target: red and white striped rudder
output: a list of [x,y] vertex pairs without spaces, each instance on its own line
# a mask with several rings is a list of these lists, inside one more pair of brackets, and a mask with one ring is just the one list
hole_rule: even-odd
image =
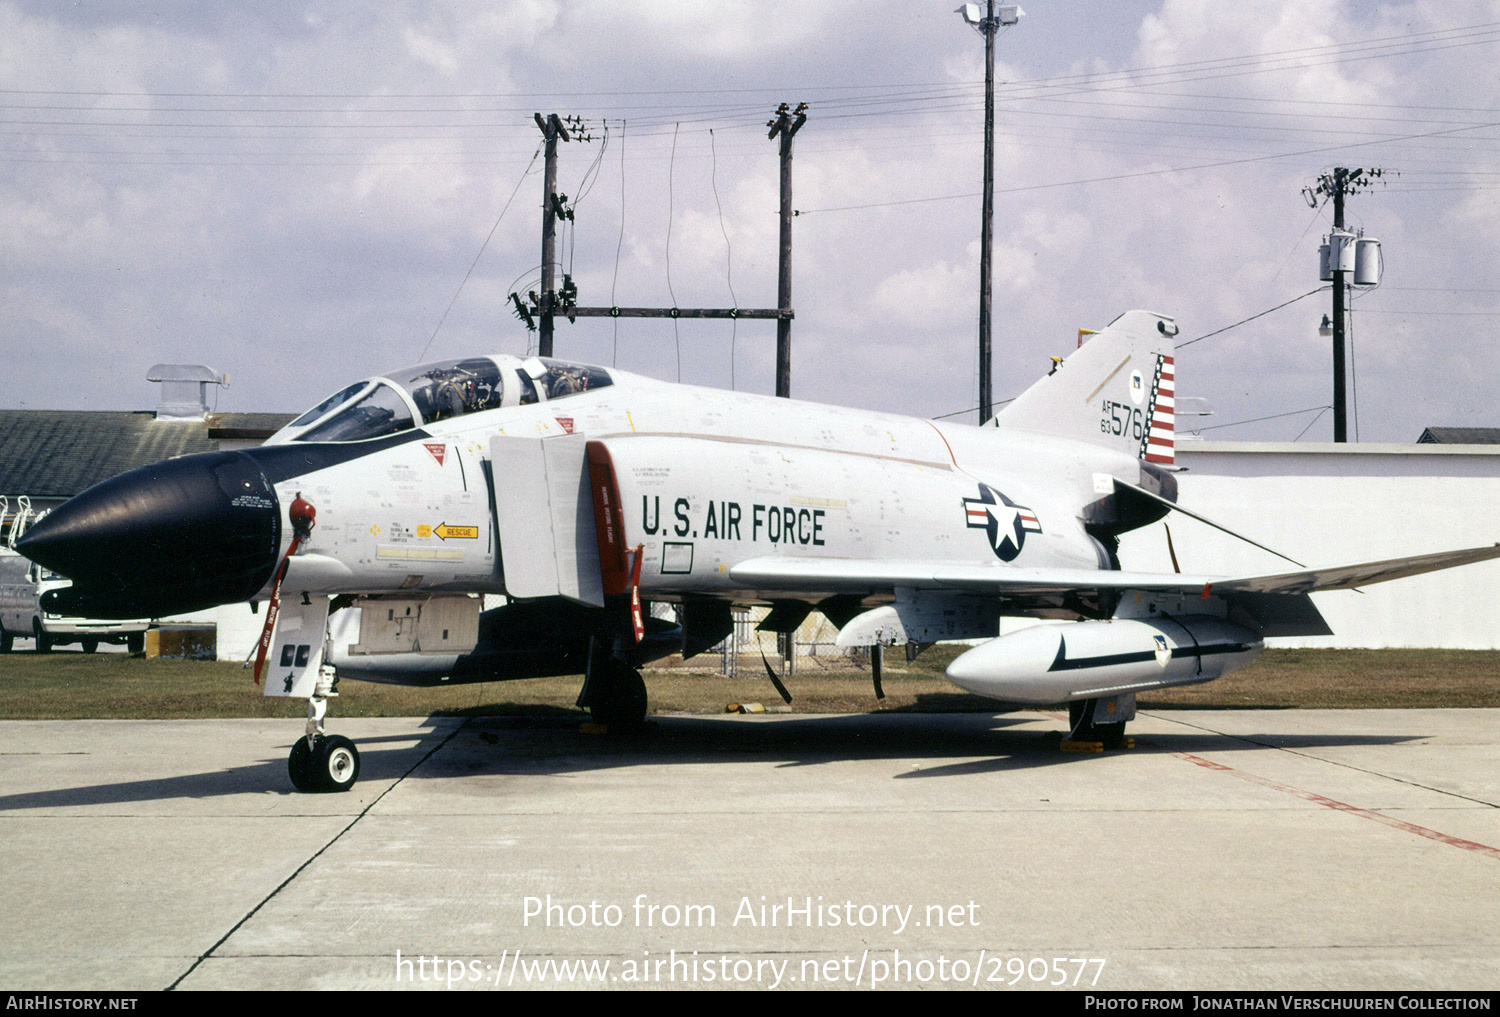
[[1151,392],[1148,413],[1148,428],[1142,443],[1141,458],[1148,462],[1167,465],[1174,464],[1175,378],[1174,364],[1172,355],[1159,355]]

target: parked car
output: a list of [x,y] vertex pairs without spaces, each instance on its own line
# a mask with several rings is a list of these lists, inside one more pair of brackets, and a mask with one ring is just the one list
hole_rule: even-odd
[[11,651],[15,638],[33,638],[37,652],[44,653],[59,645],[77,644],[86,652],[94,652],[101,643],[124,644],[132,654],[143,652],[146,632],[150,624],[150,619],[104,620],[67,617],[45,612],[40,603],[42,593],[70,585],[70,580],[51,572],[8,549],[0,548],[0,653]]

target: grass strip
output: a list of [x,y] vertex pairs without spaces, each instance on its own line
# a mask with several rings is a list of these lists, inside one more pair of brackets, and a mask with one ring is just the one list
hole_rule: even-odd
[[[1375,708],[1500,707],[1500,652],[1440,650],[1282,650],[1268,650],[1246,669],[1213,682],[1140,695],[1140,709],[1202,708]],[[130,657],[121,653],[56,652],[49,654],[19,652],[0,657],[0,719],[166,719],[306,716],[305,701],[264,698],[239,664]],[[910,663],[891,651],[884,673],[885,701],[875,700],[868,672],[846,658],[804,661],[787,681],[797,713],[932,712],[997,712],[999,704],[957,690],[942,677],[944,666],[964,648],[939,646]],[[344,680],[334,716],[540,716],[573,713],[581,678],[561,677],[422,688],[411,688]],[[653,712],[720,713],[730,703],[781,704],[757,659],[742,658],[736,678],[720,675],[721,658],[708,654],[685,663],[670,658],[645,672]]]

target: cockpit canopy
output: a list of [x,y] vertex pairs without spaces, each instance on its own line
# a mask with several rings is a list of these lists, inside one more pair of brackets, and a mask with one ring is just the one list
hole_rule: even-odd
[[269,441],[348,442],[379,437],[415,427],[486,410],[556,400],[614,384],[608,372],[600,368],[552,359],[496,356],[438,362],[415,366],[353,384],[326,398],[282,429]]

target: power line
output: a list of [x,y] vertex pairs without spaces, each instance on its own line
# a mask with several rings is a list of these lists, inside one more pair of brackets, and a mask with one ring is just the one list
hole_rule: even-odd
[[[938,420],[947,419],[977,413],[980,408],[976,406],[961,410],[937,415],[933,416],[927,419]],[[993,404],[996,407],[1003,406],[1014,401],[1017,396],[995,401]]]
[[1176,345],[1174,349],[1180,349],[1252,321],[1327,289],[1324,285],[1269,309],[1265,310],[1233,324]]
[[420,361],[425,359],[427,353],[451,310],[498,227],[500,223],[541,152],[541,146],[537,147],[530,162],[518,181],[510,196],[497,217],[474,259],[444,311],[431,336],[417,359]]
[[[714,131],[709,130],[711,152],[713,156],[710,179],[721,229],[726,245],[726,283],[731,299],[731,306],[737,307],[738,305],[732,282],[732,247],[725,222],[717,185],[717,165],[716,150],[714,146]],[[738,319],[732,319],[731,326],[730,359],[731,377],[731,391],[735,390],[735,363]]]
[[[616,294],[625,227],[626,204],[625,167],[625,145],[626,121],[622,118],[620,126],[620,225],[611,284],[610,299],[611,306],[616,306]],[[619,320],[617,316],[613,321],[613,333],[611,366],[618,366],[618,342]]]
[[[1500,127],[1500,121],[1368,141],[1349,143],[1281,153],[1266,154],[1179,167],[1136,171],[1099,177],[1050,182],[1005,189],[996,193],[1011,193],[1164,175],[1281,159],[1332,153],[1379,144],[1443,136],[1478,129]],[[899,205],[977,197],[979,192],[957,194],[807,210],[799,210],[799,215],[841,211],[858,210]]]
[[1292,440],[1295,442],[1300,440],[1322,416],[1326,412],[1332,409],[1332,405],[1321,409],[1318,414],[1314,416],[1297,436]]
[[[668,213],[665,246],[665,270],[667,286],[671,303],[675,307],[677,303],[672,282],[671,247],[674,207],[674,186],[677,133],[674,128],[672,148],[672,157],[669,165],[668,178]],[[681,353],[680,330],[677,318],[672,319],[674,332],[677,372],[676,381],[681,382]]]
[[[1345,43],[1335,43],[1152,66],[1136,66],[1103,73],[1091,72],[1011,81],[1008,88],[1060,87],[1069,84],[1108,82],[1111,78],[1132,81],[1142,75],[1182,74],[1237,66],[1249,61],[1289,61],[1315,55],[1358,54],[1350,59],[1364,59],[1368,50],[1382,56],[1431,51],[1437,43],[1480,44],[1493,41],[1500,31],[1500,21],[1380,37]],[[569,105],[580,105],[573,100],[603,97],[651,97],[685,95],[763,95],[774,90],[769,87],[703,89],[581,90],[541,92],[420,92],[371,94],[367,92],[175,92],[80,90],[0,89],[0,95],[65,96],[101,98],[330,100],[365,101],[460,100],[509,99],[520,103],[517,109],[529,111],[538,99],[570,100]],[[853,93],[900,89],[915,94],[924,89],[953,89],[953,82],[917,82],[857,86],[803,84],[795,90],[807,93],[836,92]],[[835,96],[820,97],[820,108],[844,101]],[[1301,63],[1272,69],[1303,69],[1311,65]]]
[[[1218,77],[1279,72],[1348,61],[1397,56],[1493,42],[1496,37],[1495,22],[1429,32],[1146,67],[1132,67],[1110,72],[1066,75],[1010,82],[1005,99],[1012,102],[1033,99],[1057,100],[1060,92],[1140,91],[1155,79],[1199,80],[1206,72],[1233,71]],[[559,93],[405,93],[376,95],[352,93],[113,92],[99,91],[0,90],[2,95],[113,98],[280,100],[336,100],[383,105],[373,108],[286,106],[275,107],[191,106],[164,107],[159,105],[103,107],[102,112],[198,113],[215,112],[299,115],[388,115],[408,113],[484,113],[524,111],[533,107],[535,98],[546,95],[590,98],[677,95],[718,96],[753,96],[766,88],[723,89],[586,91]],[[931,112],[943,108],[934,104],[964,95],[966,87],[944,82],[866,86],[809,86],[812,91],[828,94],[819,99],[830,120],[865,114],[831,112],[841,108],[882,105],[879,115]],[[707,104],[659,113],[660,123],[685,122],[685,114],[742,115],[748,127],[760,104],[749,100],[742,103]],[[468,105],[391,106],[393,102],[432,100],[471,102],[496,99],[519,100],[525,105],[475,107]],[[10,108],[101,112],[101,108],[38,103],[9,103]],[[608,109],[659,108],[659,104],[631,107],[615,102]],[[1330,60],[1308,64],[1309,57],[1328,56]],[[908,105],[908,110],[892,109],[898,103]]]
[[1202,431],[1232,427],[1293,416],[1317,410],[1324,411],[1331,409],[1331,405],[1318,407],[1312,407],[1228,423],[1211,425],[1192,428],[1190,433],[1197,433]]
[[1455,316],[1459,317],[1478,316],[1500,316],[1500,311],[1439,311],[1415,309],[1410,310],[1396,309],[1379,309],[1362,307],[1360,313],[1413,316]]

